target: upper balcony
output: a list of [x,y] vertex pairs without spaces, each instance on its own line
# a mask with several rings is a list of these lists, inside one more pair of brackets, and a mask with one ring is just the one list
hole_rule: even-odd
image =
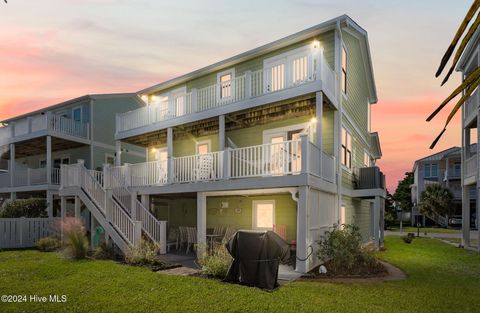
[[321,149],[311,142],[307,136],[302,136],[300,140],[291,140],[278,143],[265,144],[232,149],[228,148],[224,151],[178,157],[170,157],[164,160],[133,164],[127,164],[123,166],[109,167],[105,168],[106,185],[113,187],[117,184],[138,188],[153,187],[153,188],[174,186],[174,191],[180,192],[184,187],[188,188],[195,183],[200,183],[201,188],[208,188],[208,181],[212,185],[219,183],[213,188],[228,188],[228,182],[238,182],[247,180],[245,186],[250,187],[255,184],[263,184],[262,188],[267,188],[265,180],[255,178],[271,178],[278,184],[288,186],[290,178],[310,176],[329,185],[336,183],[335,158],[325,153]]
[[122,139],[202,119],[206,119],[216,116],[292,98],[322,90],[332,103],[336,103],[337,85],[336,74],[329,65],[324,56],[322,50],[317,48],[302,56],[271,66],[255,71],[246,71],[241,75],[229,80],[218,83],[204,88],[187,90],[185,93],[157,99],[155,103],[146,106],[129,112],[117,114],[116,119],[116,139]]
[[48,113],[29,116],[11,122],[6,126],[0,128],[0,145],[5,145],[7,144],[47,135],[56,135],[64,138],[65,139],[75,139],[86,140],[90,139],[89,124],[76,121],[72,119],[57,115],[47,112]]
[[34,189],[38,187],[44,188],[46,184],[55,185],[60,185],[60,168],[51,168],[50,181],[47,172],[47,168],[24,168],[20,169],[16,169],[14,177],[12,178],[9,172],[0,173],[0,192],[17,188],[22,188],[26,187]]

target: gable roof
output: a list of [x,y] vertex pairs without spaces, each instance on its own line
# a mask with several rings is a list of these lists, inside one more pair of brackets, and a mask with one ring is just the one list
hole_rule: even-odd
[[377,94],[374,79],[373,70],[367,32],[347,15],[343,15],[327,21],[288,36],[261,46],[234,56],[213,64],[172,79],[138,91],[138,94],[143,94],[152,93],[184,83],[188,81],[208,74],[213,73],[225,68],[231,67],[237,64],[263,55],[315,36],[335,29],[339,27],[347,28],[358,34],[359,38],[363,38],[361,46],[362,48],[362,54],[364,61],[368,68],[367,74],[369,85],[370,103],[377,103]]
[[381,147],[379,137],[378,132],[373,132],[371,133],[370,134],[370,142],[373,153],[374,160],[375,159],[381,159],[382,155]]
[[413,167],[414,172],[416,168],[420,162],[433,161],[438,161],[443,159],[448,156],[458,156],[460,155],[462,150],[460,147],[455,146],[439,152],[425,157],[420,159],[416,160]]
[[98,94],[86,95],[68,100],[52,105],[33,111],[7,119],[0,121],[0,124],[7,124],[10,122],[27,117],[28,116],[39,114],[43,112],[54,110],[62,107],[76,103],[81,102],[88,100],[104,99],[117,98],[127,98],[131,97],[141,105],[144,106],[145,104],[138,96],[136,93],[113,93],[111,94]]

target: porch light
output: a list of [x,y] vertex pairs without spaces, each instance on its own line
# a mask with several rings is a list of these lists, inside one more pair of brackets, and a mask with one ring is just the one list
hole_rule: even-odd
[[157,151],[157,149],[155,148],[151,148],[151,152],[154,153],[158,152]]
[[146,95],[142,95],[141,98],[143,101],[147,103],[148,99],[148,96]]
[[317,123],[317,119],[318,118],[314,117],[309,121],[313,124]]
[[317,48],[320,47],[320,42],[318,40],[314,40],[313,43],[313,48]]

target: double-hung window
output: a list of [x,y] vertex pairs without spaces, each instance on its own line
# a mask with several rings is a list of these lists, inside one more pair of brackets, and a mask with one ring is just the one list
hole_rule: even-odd
[[352,149],[351,134],[344,128],[342,128],[342,165],[346,166],[348,168],[352,168]]
[[347,60],[348,62],[347,56],[347,52],[345,47],[343,45],[342,48],[342,88],[342,92],[345,94],[347,94]]
[[438,177],[438,164],[433,163],[429,164],[428,163],[424,165],[424,177],[427,178],[434,178]]

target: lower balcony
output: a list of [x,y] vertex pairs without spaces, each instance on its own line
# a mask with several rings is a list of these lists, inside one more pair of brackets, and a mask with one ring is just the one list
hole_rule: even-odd
[[292,140],[279,143],[265,144],[203,154],[169,158],[168,160],[149,162],[106,168],[106,184],[114,185],[119,183],[123,185],[135,187],[190,183],[251,178],[290,176],[304,174],[309,174],[331,184],[335,184],[335,158],[325,153],[318,147],[308,140],[308,136],[302,136],[301,140]]
[[[28,187],[39,186],[48,184],[47,176],[47,172],[46,168],[40,168],[34,169],[29,168],[25,169],[15,169],[13,180],[12,181],[10,173],[0,173],[0,189],[22,187]],[[60,185],[60,168],[53,168],[51,171],[51,185]]]

